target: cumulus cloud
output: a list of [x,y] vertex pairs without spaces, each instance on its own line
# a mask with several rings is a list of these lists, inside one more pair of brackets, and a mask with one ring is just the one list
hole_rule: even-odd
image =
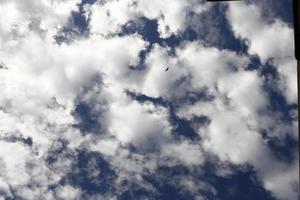
[[[109,123],[109,131],[116,136],[118,140],[124,143],[130,142],[134,144],[139,145],[143,148],[153,148],[152,144],[153,145],[160,143],[166,140],[170,137],[170,131],[171,127],[168,123],[167,116],[167,111],[163,108],[156,107],[156,108],[152,105],[141,105],[135,102],[125,105],[127,104],[115,104],[111,105],[109,116],[111,120]],[[142,128],[140,125],[143,124]]]
[[163,154],[161,155],[165,155],[170,158],[173,158],[184,164],[188,166],[191,165],[199,165],[203,163],[204,159],[200,145],[196,144],[190,144],[186,141],[182,141],[184,142],[172,144],[168,144],[163,146]]
[[115,1],[101,2],[85,7],[90,14],[91,24],[90,22],[91,32],[97,34],[105,35],[117,33],[121,31],[121,27],[130,21],[134,21],[141,17],[145,17],[149,19],[154,19],[158,21],[158,31],[161,38],[165,38],[169,37],[173,34],[178,34],[183,31],[186,27],[187,21],[187,17],[190,12],[200,13],[207,9],[208,5],[203,5],[202,1],[191,0],[189,1],[184,1],[176,0],[171,2],[167,0],[160,1],[156,0],[150,2],[146,0],[141,0],[137,1],[131,0],[118,1],[114,0]]
[[[265,88],[267,79],[260,70],[268,64],[274,65],[280,76],[274,89],[282,92],[288,104],[295,104],[297,100],[295,62],[292,58],[292,29],[278,18],[271,22],[265,21],[259,7],[254,4],[239,3],[235,2],[224,8],[225,14],[235,36],[247,41],[248,52],[238,52],[218,47],[218,43],[208,46],[206,40],[189,41],[181,40],[178,45],[170,47],[162,42],[156,44],[144,41],[143,36],[138,34],[121,34],[123,25],[145,18],[157,21],[160,41],[174,35],[179,38],[195,21],[190,22],[191,13],[198,15],[205,11],[209,13],[214,5],[195,0],[187,1],[174,1],[118,0],[89,2],[76,0],[10,1],[5,0],[0,2],[0,160],[0,197],[29,199],[108,199],[129,198],[135,195],[139,198],[164,198],[164,188],[170,187],[178,195],[186,198],[205,199],[207,193],[215,197],[219,191],[204,177],[208,161],[216,160],[215,167],[224,168],[229,164],[236,166],[252,166],[264,189],[279,199],[297,199],[298,156],[294,156],[292,162],[288,163],[277,158],[267,140],[274,136],[283,143],[286,136],[293,135],[292,139],[296,140],[295,116],[289,123],[285,123],[270,110],[272,103]],[[79,12],[88,25],[88,35],[79,35],[66,42],[57,43],[55,36],[70,26],[74,12]],[[252,71],[248,69],[253,54],[257,54],[262,64]],[[185,134],[187,130],[195,132],[196,138],[190,138]],[[232,170],[222,175],[234,174],[236,170]],[[219,176],[221,172],[215,172],[214,176]],[[266,137],[262,131],[267,131]]]
[[289,103],[296,103],[297,101],[296,69],[296,63],[294,58],[293,29],[290,27],[279,18],[275,18],[274,22],[269,23],[262,18],[262,11],[257,5],[253,4],[248,5],[243,3],[230,4],[227,14],[233,30],[237,36],[247,39],[249,43],[249,54],[257,54],[263,63],[267,62],[270,58],[272,63],[277,69],[281,76],[282,82],[279,84],[282,91],[285,95]]
[[18,37],[24,37],[31,30],[35,30],[41,33],[50,33],[50,35],[45,34],[49,36],[54,33],[56,28],[65,24],[70,16],[71,12],[77,10],[76,4],[80,2],[79,0],[55,1],[46,0],[37,2],[31,1],[18,1],[20,0],[8,1],[5,0],[0,2],[1,8],[1,26],[0,30],[1,38],[0,42],[1,46],[4,45],[11,45],[18,42]]
[[79,199],[80,197],[80,190],[67,185],[62,187],[57,190],[57,197],[61,198],[62,199]]

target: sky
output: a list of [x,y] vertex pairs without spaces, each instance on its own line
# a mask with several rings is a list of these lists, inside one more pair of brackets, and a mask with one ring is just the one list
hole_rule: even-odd
[[296,62],[294,56],[292,0],[248,0],[225,3],[211,3],[200,0],[0,0],[0,200],[7,200],[79,200],[83,199],[98,200],[254,200],[297,200],[299,193],[299,174],[297,92]]

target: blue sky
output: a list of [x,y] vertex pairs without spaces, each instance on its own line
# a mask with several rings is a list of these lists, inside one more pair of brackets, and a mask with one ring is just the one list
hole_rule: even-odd
[[32,1],[5,0],[0,2],[0,107],[0,199],[65,199],[142,200],[146,199],[211,200],[253,199],[270,200],[297,200],[299,193],[298,121],[297,104],[296,63],[294,56],[291,0],[253,0],[225,3],[209,3],[203,0],[107,0],[58,0]]

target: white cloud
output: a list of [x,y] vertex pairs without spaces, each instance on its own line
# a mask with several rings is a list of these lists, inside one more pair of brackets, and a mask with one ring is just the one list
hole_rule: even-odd
[[[288,195],[289,199],[294,199],[297,193],[292,185],[298,182],[291,176],[281,179],[288,186],[280,190],[278,185],[279,181],[270,186],[270,176],[279,178],[283,170],[291,170],[291,167],[276,159],[262,138],[260,131],[266,119],[262,114],[269,106],[268,98],[263,89],[263,78],[259,76],[257,72],[253,71],[243,71],[247,63],[247,59],[234,59],[234,54],[223,52],[213,49],[200,48],[197,50],[190,51],[194,48],[187,48],[182,52],[189,52],[180,54],[184,59],[185,66],[190,66],[194,76],[190,76],[195,80],[194,88],[199,88],[203,85],[209,88],[215,97],[213,101],[202,102],[200,101],[192,105],[185,105],[179,108],[177,112],[179,116],[187,119],[191,119],[195,116],[199,117],[206,116],[211,122],[206,126],[199,128],[198,132],[204,140],[203,146],[205,151],[215,153],[224,162],[229,161],[238,165],[250,164],[254,167],[263,183],[264,187],[272,192],[276,197],[281,198]],[[286,133],[281,130],[279,134],[267,133],[273,136],[281,138]],[[272,127],[276,126],[276,122],[272,122]],[[233,63],[235,66],[234,70],[231,69]],[[274,119],[274,116],[266,116]],[[274,167],[270,171],[270,165]],[[282,124],[281,128],[285,129]],[[289,132],[286,134],[294,134]]]
[[138,146],[143,149],[153,148],[153,145],[159,145],[170,137],[170,133],[171,127],[167,120],[168,114],[167,110],[164,108],[156,107],[150,104],[144,104],[142,105],[136,102],[122,103],[118,103],[116,102],[110,106],[109,117],[111,120],[109,123],[109,132],[117,137],[117,139],[123,143],[132,143]]
[[164,38],[170,36],[172,33],[177,34],[185,27],[185,21],[188,10],[189,3],[185,1],[176,0],[172,1],[164,0],[163,1],[157,0],[151,1],[151,2],[146,0],[142,0],[138,2],[138,6],[137,10],[138,10],[145,16],[151,19],[158,19],[158,30],[160,34],[161,37]]
[[256,72],[244,72],[246,71],[238,73],[232,74],[220,79],[218,82],[218,88],[220,93],[224,95],[231,100],[232,106],[237,108],[241,112],[245,114],[254,113],[263,109],[267,106],[268,102],[267,97],[262,88],[262,81]]
[[91,18],[90,28],[92,33],[106,35],[120,32],[123,25],[130,21],[134,21],[141,17],[145,17],[152,20],[155,19],[158,23],[158,31],[161,38],[165,38],[169,37],[173,34],[178,34],[183,31],[186,27],[189,12],[200,13],[207,9],[208,5],[199,4],[201,2],[194,0],[187,1],[175,0],[171,1],[167,0],[155,0],[151,1],[143,0],[136,1],[132,0],[125,0],[121,1],[113,0],[104,3],[102,2],[97,3],[87,8]]
[[197,165],[199,165],[203,163],[205,159],[204,158],[201,148],[199,144],[191,144],[186,141],[184,141],[180,143],[168,144],[164,145],[162,151],[162,155],[166,156],[169,158],[173,158],[184,164],[188,166]]
[[271,191],[275,193],[273,194],[279,199],[296,199],[298,198],[299,188],[299,182],[298,178],[299,172],[299,164],[300,163],[296,162],[291,164],[293,165],[291,166],[284,166],[279,169],[275,170],[275,172],[271,173],[264,171],[260,172],[264,174],[261,175],[265,177],[265,183],[264,181],[265,187],[266,189]]
[[[215,100],[217,101],[212,105],[202,104],[197,104],[189,108],[185,108],[178,114],[189,118],[191,114],[201,116],[201,115],[208,116],[211,122],[206,128],[201,128],[198,130],[200,135],[204,138],[204,144],[203,142],[204,151],[215,153],[223,162],[229,161],[232,163],[239,165],[249,164],[253,166],[266,189],[271,191],[273,195],[280,198],[297,199],[297,190],[294,188],[297,186],[298,182],[295,174],[298,168],[297,164],[290,166],[287,164],[276,159],[258,131],[259,122],[256,121],[256,114],[255,113],[244,112],[237,107],[225,105],[221,106],[219,100]],[[291,174],[285,174],[288,170]],[[285,185],[285,187],[281,187],[281,185]]]
[[198,90],[203,87],[209,87],[210,91],[214,87],[216,83],[220,78],[225,77],[233,72],[233,71],[245,68],[246,64],[249,60],[247,58],[236,54],[230,51],[225,50],[221,51],[216,48],[209,48],[205,47],[200,43],[194,42],[192,43],[188,43],[181,49],[179,49],[177,53],[180,59],[182,64],[189,69],[192,76],[191,85],[193,89]]
[[[49,1],[49,9],[54,7],[59,10],[57,16],[46,10],[39,10],[38,15],[47,12],[52,23],[47,25],[48,15],[43,15],[41,24],[47,28],[47,37],[43,37],[39,30],[30,29],[29,24],[32,16],[28,16],[28,24],[24,24],[24,32],[2,41],[0,50],[1,60],[9,69],[0,73],[1,78],[0,85],[2,93],[0,100],[1,106],[0,114],[1,120],[1,137],[31,138],[33,142],[32,147],[19,143],[8,143],[2,142],[1,149],[2,170],[5,174],[5,182],[13,187],[15,193],[26,199],[35,199],[40,196],[46,199],[53,199],[53,194],[47,188],[49,184],[55,184],[67,173],[73,161],[69,158],[59,157],[57,162],[52,165],[51,169],[47,169],[46,160],[53,143],[60,138],[65,138],[71,141],[70,148],[78,148],[81,143],[87,141],[78,134],[77,141],[73,137],[79,132],[71,127],[75,120],[71,113],[76,105],[76,96],[82,92],[83,87],[87,85],[95,75],[100,74],[107,78],[107,82],[114,81],[118,79],[125,80],[130,65],[137,65],[139,52],[143,49],[146,43],[139,37],[135,35],[127,37],[107,39],[100,37],[91,37],[86,40],[77,41],[69,45],[63,45],[59,46],[53,42],[52,38],[55,33],[54,27],[66,23],[71,11],[68,6],[58,2],[53,2],[53,6]],[[23,5],[17,5],[14,1],[2,5],[11,7],[11,13],[16,12],[16,17],[2,14],[1,21],[12,17],[11,24],[1,24],[1,30],[6,27],[5,32],[0,32],[0,35],[11,36],[13,23],[27,23],[26,12],[35,16],[35,12],[18,8]],[[26,166],[34,161],[34,166],[29,172]],[[3,189],[9,197],[10,192],[3,182]],[[40,185],[32,188],[27,187],[27,183]],[[67,1],[70,6],[71,1]],[[76,1],[72,1],[74,5]],[[67,6],[62,8],[59,6]]]
[[129,21],[135,18],[136,14],[135,12],[135,8],[133,6],[133,2],[135,1],[129,0],[117,1],[113,0],[115,1],[110,1],[104,4],[97,4],[97,3],[93,5],[88,9],[91,14],[91,20],[90,25],[91,31],[92,33],[101,34],[105,35],[114,33],[122,31],[121,30],[121,26],[126,24]]
[[42,35],[47,35],[47,37],[52,37],[56,30],[55,30],[57,26],[63,26],[68,20],[72,11],[77,11],[77,4],[81,1],[77,0],[58,1],[46,0],[39,1],[23,0],[17,0],[9,1],[5,0],[0,2],[1,7],[0,8],[0,16],[1,20],[0,21],[0,47],[3,48],[3,46],[8,46],[18,42],[18,37],[23,37],[31,31],[29,30],[34,30],[38,32]]
[[118,150],[120,144],[119,144],[118,140],[108,139],[99,139],[94,145],[93,142],[90,146],[91,151],[94,151],[99,152],[105,155],[111,156],[115,156],[117,154],[117,150]]
[[62,199],[65,200],[69,200],[80,199],[80,193],[81,193],[80,189],[75,188],[69,185],[65,185],[67,186],[62,186],[57,189],[57,196]]
[[[173,56],[168,53],[168,49],[155,45],[151,52],[148,55],[146,59],[146,68],[142,83],[134,87],[135,90],[151,97],[177,98],[184,97],[189,91],[198,92],[207,87],[209,93],[216,93],[215,87],[219,79],[226,77],[235,70],[243,69],[248,62],[247,58],[225,50],[221,51],[216,48],[208,48],[197,42],[185,43],[180,47],[176,48],[176,55]],[[164,71],[169,66],[169,70],[166,72]]]
[[[224,162],[229,162],[240,165],[249,164],[253,166],[266,189],[271,190],[276,197],[294,199],[296,194],[293,188],[297,181],[298,165],[289,166],[276,159],[260,134],[261,127],[271,130],[275,127],[273,136],[281,138],[282,132],[294,131],[296,126],[292,127],[288,125],[274,126],[278,122],[276,117],[261,114],[268,108],[268,98],[264,93],[262,86],[265,80],[255,71],[244,71],[249,61],[246,55],[239,55],[231,51],[204,46],[201,42],[187,42],[176,48],[174,56],[167,47],[155,45],[146,56],[145,69],[130,69],[139,63],[139,53],[149,45],[137,34],[120,37],[113,35],[120,31],[121,26],[132,20],[136,20],[142,16],[158,20],[158,30],[162,38],[182,32],[187,24],[186,13],[193,12],[199,13],[208,8],[195,0],[187,1],[151,1],[142,0],[135,2],[130,0],[118,1],[114,0],[87,6],[87,17],[91,17],[90,26],[92,34],[85,38],[79,38],[67,44],[57,45],[53,38],[59,29],[67,24],[72,11],[77,10],[78,0],[58,1],[49,0],[37,1],[0,1],[0,63],[4,63],[7,69],[0,69],[0,147],[0,195],[12,196],[12,191],[25,199],[56,199],[81,199],[84,192],[72,185],[59,186],[51,192],[48,186],[58,184],[61,179],[71,171],[75,162],[76,150],[80,149],[101,153],[118,175],[115,185],[123,192],[122,180],[133,181],[153,192],[158,192],[141,176],[152,174],[161,165],[181,164],[187,167],[200,166],[206,161],[207,154],[214,153]],[[278,20],[272,24],[263,23],[259,10],[256,6],[232,3],[227,14],[236,35],[249,40],[249,54],[258,54],[263,62],[271,58],[281,76],[279,87],[284,93],[290,103],[296,103],[295,73],[294,62],[291,57],[291,29],[285,24]],[[171,124],[169,107],[146,102],[142,103],[130,98],[126,92],[128,90],[168,101],[183,101],[189,92],[197,93],[204,90],[213,97],[211,101],[181,102],[174,107],[175,114],[179,117],[190,120],[194,117],[206,116],[210,123],[197,126],[201,141],[188,141],[184,138],[176,139],[172,133],[175,127]],[[90,104],[92,114],[97,115],[96,120],[101,126],[99,133],[82,133],[72,125],[79,123],[72,113],[80,102]],[[191,177],[181,183],[194,192],[201,187]],[[66,147],[66,152],[56,155],[53,151]],[[51,155],[56,157],[50,165],[46,159]],[[23,138],[32,138],[32,144],[25,144]],[[100,169],[91,169],[91,175],[97,175]],[[105,195],[101,197],[94,195],[90,199],[106,199]],[[249,17],[249,21],[243,21],[241,15]],[[60,140],[66,140],[66,146],[62,147]],[[137,152],[130,151],[130,144]],[[8,141],[13,136],[17,141]]]
[[4,181],[1,177],[0,182],[0,193],[1,195],[0,199],[1,199],[5,200],[3,199],[10,197],[11,199],[12,195],[12,194],[10,190],[9,185],[5,179]]
[[[25,148],[21,145],[16,143],[15,144],[11,143],[8,143],[1,141],[1,153],[0,157],[2,162],[1,163],[1,176],[7,180],[11,185],[16,186],[22,185],[27,183],[30,178],[30,177],[26,172],[26,164],[27,160],[30,156],[30,154],[29,150]],[[19,178],[22,177],[22,179]]]
[[[187,75],[185,68],[178,63],[178,59],[169,55],[168,54],[167,50],[160,46],[156,45],[149,54],[146,59],[146,72],[144,75],[143,82],[134,89],[146,95],[157,98],[160,97],[169,97],[174,95],[174,86],[179,79]],[[165,70],[168,66],[169,69],[166,73]]]
[[[229,9],[227,15],[231,23],[234,33],[238,36],[244,38],[249,39],[249,53],[254,54],[258,54],[262,60],[262,62],[266,62],[266,60],[272,57],[279,58],[289,57],[293,55],[293,37],[293,30],[284,23],[278,19],[272,24],[268,24],[264,20],[261,15],[261,10],[257,6],[253,4],[247,5],[244,3],[240,2],[238,3],[230,4]],[[280,32],[280,34],[277,33]]]
[[280,19],[276,19],[273,23],[269,24],[263,20],[261,11],[259,7],[253,4],[247,5],[242,2],[238,3],[230,4],[227,16],[231,24],[233,31],[239,37],[247,39],[249,43],[249,53],[258,55],[263,63],[267,63],[268,59],[272,59],[273,65],[277,67],[277,69],[280,74],[282,83],[280,83],[282,92],[286,97],[289,103],[296,103],[297,101],[296,62],[294,58],[294,51],[293,30],[287,24],[283,23]]

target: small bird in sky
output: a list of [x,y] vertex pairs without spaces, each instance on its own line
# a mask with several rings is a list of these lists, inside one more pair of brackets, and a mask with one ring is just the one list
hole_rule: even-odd
[[169,68],[168,66],[165,70],[165,72],[169,70]]

